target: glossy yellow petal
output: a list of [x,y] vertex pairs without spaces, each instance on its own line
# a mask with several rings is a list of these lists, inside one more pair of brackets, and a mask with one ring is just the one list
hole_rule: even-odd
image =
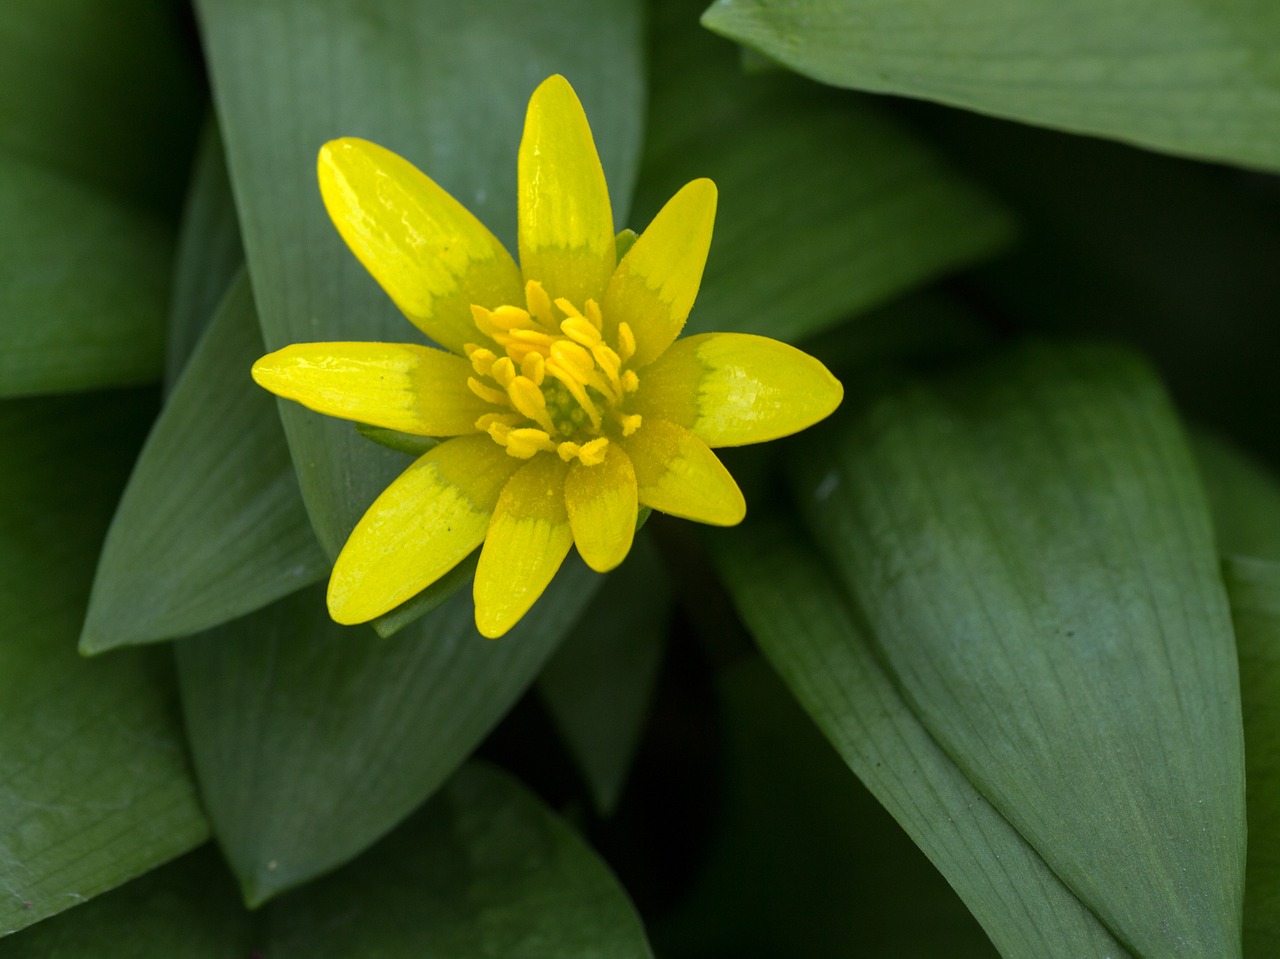
[[328,607],[334,620],[345,625],[368,621],[402,604],[450,570],[482,542],[501,489],[520,464],[487,436],[477,435],[448,440],[419,458],[378,497],[356,526],[335,563],[328,589]]
[[582,307],[587,299],[600,300],[616,263],[616,246],[607,187],[587,119],[574,91],[563,77],[556,75],[543,82],[530,98],[518,158],[518,210],[520,263],[525,279],[540,281],[552,300],[563,297]]
[[321,194],[332,220],[349,247],[407,317],[437,343],[457,353],[477,336],[469,305],[476,303],[489,307],[522,301],[523,285],[518,268],[505,248],[470,212],[413,165],[387,149],[354,137],[327,142],[319,151],[318,170]]
[[632,408],[646,419],[656,417],[683,425],[711,447],[735,446],[768,441],[800,431],[828,416],[841,403],[843,387],[821,362],[794,347],[768,338],[747,334],[721,333],[700,335],[677,341],[645,370]]
[[495,410],[466,387],[472,364],[461,357],[421,345],[354,342],[295,344],[257,360],[251,372],[257,383],[278,396],[296,401],[317,412],[404,432],[429,436],[451,436],[474,432],[476,418]]
[[505,633],[527,612],[553,578],[572,544],[573,537],[565,505],[564,483],[570,467],[556,455],[538,455],[521,467],[506,483],[497,502],[481,554],[474,583],[476,628],[486,637],[495,638]]
[[603,462],[588,467],[578,460],[573,463],[565,484],[565,501],[575,545],[587,565],[598,572],[606,572],[618,566],[628,554],[634,535],[638,511],[637,479],[631,461],[616,443],[609,443]]
[[679,425],[659,419],[647,419],[635,434],[619,441],[634,465],[640,504],[675,516],[715,525],[728,526],[737,524],[745,517],[746,502],[734,479],[704,442]]
[[636,351],[630,365],[639,368],[651,362],[670,346],[684,325],[697,294],[711,241],[717,200],[715,183],[701,178],[686,185],[669,200],[623,258],[609,282],[602,307],[611,342],[620,322],[628,323],[636,339]]

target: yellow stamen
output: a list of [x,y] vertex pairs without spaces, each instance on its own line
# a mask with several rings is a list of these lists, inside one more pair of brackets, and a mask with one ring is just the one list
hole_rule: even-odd
[[578,456],[581,448],[579,445],[571,441],[566,441],[559,444],[557,448],[557,453],[563,461],[569,462]]
[[502,387],[508,387],[511,382],[517,375],[515,365],[509,356],[504,356],[496,361],[492,366],[491,373],[492,377]]
[[530,459],[539,452],[553,450],[557,447],[551,440],[548,433],[539,429],[522,428],[510,430],[506,435],[506,446],[508,454],[523,459]]
[[487,402],[504,407],[508,405],[506,394],[502,391],[484,384],[474,377],[469,377],[466,384],[478,397]]
[[481,416],[475,423],[475,427],[478,431],[492,434],[491,429],[495,423],[510,428],[518,424],[524,418],[518,413],[489,413]]
[[545,374],[545,361],[542,354],[535,352],[529,352],[520,361],[522,374],[538,386],[542,385]]
[[491,321],[501,329],[510,330],[525,328],[529,326],[531,319],[529,313],[519,307],[504,305],[490,312]]
[[472,344],[468,344],[463,348],[471,362],[474,370],[480,376],[488,376],[497,356],[492,350]]
[[618,354],[620,361],[624,363],[634,355],[636,347],[634,334],[629,324],[624,321],[619,323],[618,330]]
[[595,346],[601,342],[601,336],[599,332],[586,318],[579,316],[574,316],[567,319],[560,324],[561,331],[571,339],[589,349]]
[[546,372],[561,382],[587,414],[591,421],[593,429],[598,430],[601,423],[601,416],[595,405],[586,392],[580,380],[570,372],[565,369],[554,360],[546,364]]
[[600,308],[597,302],[593,299],[588,299],[585,305],[587,318],[598,331],[602,331],[603,327],[603,320]]
[[622,414],[614,412],[613,416],[616,422],[618,422],[622,428],[624,438],[632,435],[639,429],[642,424],[642,416],[639,414]]
[[578,455],[579,460],[586,466],[598,465],[604,461],[609,441],[606,437],[601,437],[584,444],[581,448]]
[[529,313],[544,327],[549,330],[554,330],[556,325],[552,311],[551,301],[542,284],[535,280],[529,280],[526,285],[526,300]]
[[637,374],[632,370],[627,370],[622,373],[621,379],[622,386],[625,392],[630,393],[634,392],[638,389],[639,381]]
[[507,387],[509,399],[516,410],[537,424],[549,434],[556,431],[547,412],[545,398],[539,387],[526,377],[518,376],[511,380]]

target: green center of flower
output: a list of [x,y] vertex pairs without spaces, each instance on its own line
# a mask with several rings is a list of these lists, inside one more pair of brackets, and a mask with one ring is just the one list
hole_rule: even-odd
[[552,302],[540,283],[532,280],[526,284],[526,307],[504,305],[492,310],[474,304],[471,308],[477,327],[503,352],[469,343],[464,348],[476,375],[467,379],[471,391],[496,407],[474,424],[515,457],[527,459],[542,451],[555,451],[566,463],[576,458],[589,467],[603,462],[610,439],[631,435],[641,426],[641,415],[626,412],[629,398],[639,386],[637,374],[624,366],[636,351],[633,332],[625,322],[618,324],[614,346],[606,342],[603,319],[597,302],[588,299],[581,310],[563,297]]

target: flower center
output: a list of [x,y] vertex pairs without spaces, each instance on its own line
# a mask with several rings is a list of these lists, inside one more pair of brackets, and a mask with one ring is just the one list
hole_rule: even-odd
[[467,380],[471,391],[498,409],[479,418],[475,425],[516,457],[527,459],[543,451],[555,451],[566,463],[576,458],[589,467],[603,461],[611,437],[630,436],[641,426],[641,415],[626,412],[629,397],[638,387],[638,375],[624,366],[635,352],[634,334],[626,322],[618,324],[615,347],[605,341],[601,311],[595,300],[586,300],[582,310],[563,297],[552,302],[540,283],[532,280],[526,284],[526,307],[503,305],[491,310],[473,304],[471,308],[477,326],[502,352],[472,343],[463,346],[476,374]]

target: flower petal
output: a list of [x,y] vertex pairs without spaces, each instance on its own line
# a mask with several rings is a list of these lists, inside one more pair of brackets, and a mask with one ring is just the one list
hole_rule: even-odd
[[635,470],[629,458],[616,443],[609,443],[604,461],[591,467],[574,460],[565,484],[565,501],[575,544],[586,564],[598,572],[607,572],[620,564],[626,557],[632,544],[638,515],[638,497]]
[[681,426],[664,420],[646,418],[637,433],[619,441],[634,465],[638,486],[638,497],[641,504],[669,514],[713,525],[730,526],[739,523],[745,517],[746,503],[733,478],[703,441]]
[[495,638],[507,632],[527,611],[550,583],[572,544],[573,537],[565,506],[564,484],[570,466],[555,455],[537,455],[507,481],[497,502],[481,554],[474,583],[476,627],[485,636]]
[[399,431],[428,436],[452,436],[474,432],[476,419],[495,410],[466,386],[472,365],[462,357],[417,344],[354,343],[298,343],[258,359],[251,372],[257,383],[278,396],[298,402],[317,412]]
[[524,278],[541,282],[552,299],[564,296],[582,308],[586,299],[600,300],[616,264],[616,245],[607,186],[586,116],[574,91],[562,76],[553,76],[544,81],[530,98],[518,158],[518,193],[519,255]]
[[682,425],[712,447],[735,446],[768,441],[800,431],[828,416],[841,403],[843,387],[819,360],[782,342],[749,334],[721,333],[698,335],[678,341],[644,370],[633,408],[647,419],[653,416]]
[[480,434],[448,440],[422,456],[402,474],[372,504],[356,526],[335,563],[328,590],[328,607],[334,620],[345,625],[368,621],[402,604],[450,570],[482,542],[503,485],[520,464],[488,437]]
[[602,307],[610,335],[621,321],[630,324],[638,346],[630,365],[639,368],[651,362],[669,347],[684,326],[697,294],[711,241],[717,201],[716,187],[710,179],[698,179],[687,184],[668,201],[623,258],[609,282]]
[[474,303],[489,307],[523,302],[523,285],[518,268],[501,243],[464,207],[408,161],[377,145],[354,137],[327,142],[319,152],[318,173],[322,197],[333,222],[350,248],[411,322],[439,344],[455,352],[478,337],[469,306]]

